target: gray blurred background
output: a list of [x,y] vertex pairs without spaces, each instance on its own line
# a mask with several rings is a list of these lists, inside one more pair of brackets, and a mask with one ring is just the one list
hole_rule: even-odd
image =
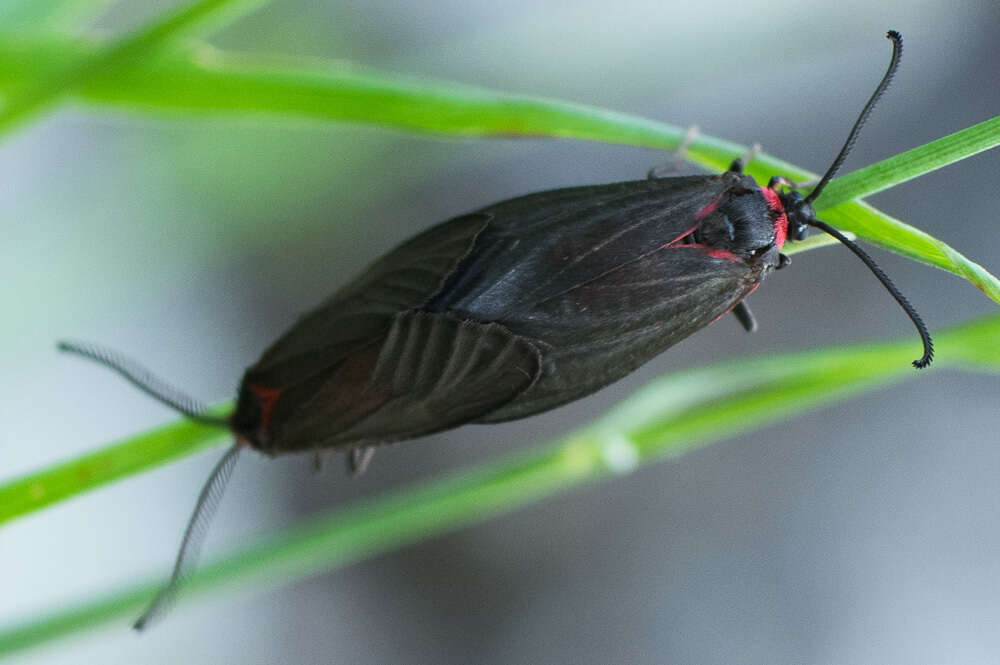
[[[996,378],[942,370],[470,528],[276,591],[239,593],[181,608],[140,639],[124,623],[21,656],[23,662],[58,663],[989,663],[1000,653],[1000,457]],[[638,178],[670,155],[638,149],[558,140],[451,140],[357,126],[264,120],[187,120],[64,108],[0,144],[0,302],[5,313],[0,331],[0,477],[14,476],[173,419],[173,415],[101,369],[56,354],[52,343],[61,336],[100,341],[129,353],[207,402],[230,398],[243,369],[287,326],[384,250],[433,223],[504,198],[546,188]],[[902,69],[846,166],[848,171],[992,117],[1000,110],[1000,10],[994,2],[640,2],[314,2],[280,0],[212,37],[219,48],[343,58],[390,71],[562,98],[648,116],[748,144],[816,171],[825,169],[889,59],[886,28],[900,29],[907,44]],[[530,445],[582,424],[659,374],[721,360],[798,349],[914,335],[909,323],[869,273],[845,250],[832,248],[801,256],[750,298],[762,330],[751,337],[728,319],[694,336],[619,384],[555,412],[504,426],[469,427],[379,451],[367,476],[351,481],[335,468],[315,475],[310,457],[241,460],[205,550],[209,559],[323,511]],[[218,450],[117,483],[0,529],[0,626],[168,570],[191,506]],[[994,272],[1000,271],[997,174],[1000,154],[994,150],[871,198],[881,209],[950,243]],[[945,273],[876,250],[872,251],[935,330],[995,310],[973,287]],[[108,15],[98,26],[112,31],[163,9],[149,0]]]

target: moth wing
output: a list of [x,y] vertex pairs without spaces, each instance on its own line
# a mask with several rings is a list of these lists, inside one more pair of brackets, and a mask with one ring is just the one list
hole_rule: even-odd
[[277,434],[282,451],[319,447],[337,447],[361,442],[380,443],[422,436],[470,422],[502,407],[531,387],[540,374],[541,356],[535,345],[498,324],[465,321],[449,315],[407,311],[394,316],[388,332],[377,342],[348,357],[301,406]]
[[[251,370],[253,382],[277,388],[329,369],[389,326],[392,315],[408,309],[468,310],[471,318],[483,321],[495,320],[500,312],[514,305],[527,291],[568,278],[561,270],[589,273],[603,270],[601,262],[615,262],[623,251],[635,251],[637,234],[650,249],[688,232],[694,212],[710,202],[725,188],[720,176],[695,176],[551,190],[511,199],[443,223],[421,233],[382,257],[318,308],[304,316],[268,350]],[[610,234],[607,229],[619,226],[624,230]]]
[[360,276],[342,288],[315,310],[305,315],[268,349],[250,372],[255,383],[277,387],[304,380],[315,373],[326,371],[388,329],[394,315],[401,311],[419,308],[431,297],[473,247],[476,237],[492,218],[490,214],[478,212],[456,218],[427,230],[399,246],[368,267]]
[[480,320],[500,320],[508,311],[526,308],[545,294],[561,291],[566,286],[593,278],[675,242],[694,231],[699,222],[697,213],[713,203],[731,183],[723,176],[692,176],[657,180],[645,180],[537,193],[503,202],[485,209],[494,216],[487,228],[477,237],[474,248],[425,308],[431,311],[456,311]]
[[680,245],[668,247],[558,291],[545,293],[537,300],[500,318],[500,323],[520,335],[543,342],[546,350],[542,377],[529,390],[503,408],[486,415],[480,422],[496,422],[518,418],[550,409],[586,395],[621,378],[676,343],[714,322],[757,288],[766,268],[761,264],[748,264],[733,257],[720,256],[698,246]]

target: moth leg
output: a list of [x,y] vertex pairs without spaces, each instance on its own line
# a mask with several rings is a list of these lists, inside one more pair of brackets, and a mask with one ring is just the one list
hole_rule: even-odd
[[767,186],[768,189],[775,190],[777,187],[784,186],[792,190],[800,189],[800,185],[790,180],[783,176],[772,176]]
[[693,125],[688,128],[680,145],[676,151],[673,159],[669,162],[665,164],[651,168],[647,173],[647,178],[652,180],[668,176],[672,174],[675,175],[684,168],[687,149],[700,136],[700,130],[697,125]]
[[742,326],[746,331],[751,333],[756,331],[758,326],[756,319],[748,306],[745,302],[739,302],[732,310],[732,312]]
[[322,472],[323,469],[336,452],[335,450],[319,448],[315,449],[314,470],[317,473]]
[[747,164],[754,160],[762,151],[761,145],[758,143],[754,143],[750,148],[746,154],[741,157],[734,160],[729,167],[729,171],[742,174]]
[[351,448],[348,452],[346,458],[347,470],[350,475],[355,476],[359,476],[365,472],[375,452],[375,446],[371,445],[367,446],[360,446]]
[[[772,182],[776,181],[780,181],[780,184],[786,185],[790,190],[799,190],[813,187],[819,183],[819,179],[813,179],[808,181],[796,182],[791,181],[781,176],[774,176],[771,180]],[[774,187],[769,186],[772,190]]]
[[778,264],[775,269],[781,269],[791,264],[791,258],[784,254],[779,254],[779,260]]

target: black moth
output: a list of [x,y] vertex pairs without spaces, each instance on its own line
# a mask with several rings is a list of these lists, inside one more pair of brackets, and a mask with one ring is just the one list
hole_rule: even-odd
[[788,263],[781,250],[786,240],[802,240],[811,225],[838,238],[869,266],[915,323],[924,344],[924,355],[913,363],[919,369],[931,363],[933,348],[924,323],[886,276],[858,246],[816,218],[811,205],[840,166],[872,108],[891,80],[901,58],[901,35],[890,30],[894,50],[888,70],[857,120],[842,150],[821,180],[804,199],[782,176],[762,188],[742,172],[740,159],[723,175],[660,178],[542,192],[505,201],[437,225],[397,247],[286,332],[243,377],[235,412],[226,421],[208,415],[205,409],[118,356],[90,346],[64,343],[60,347],[111,366],[145,391],[193,419],[230,428],[238,440],[210,475],[189,523],[170,581],[135,625],[141,629],[167,606],[190,565],[240,450],[248,446],[269,455],[303,451],[344,450],[353,471],[364,467],[375,445],[413,438],[471,423],[495,423],[530,416],[579,399],[619,379],[684,338],[733,311],[748,330],[756,325],[744,301],[770,272]]

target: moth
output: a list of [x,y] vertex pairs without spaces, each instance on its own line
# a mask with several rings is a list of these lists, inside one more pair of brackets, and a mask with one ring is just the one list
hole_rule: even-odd
[[901,57],[901,36],[890,30],[893,52],[889,68],[853,127],[839,155],[816,186],[805,197],[781,175],[762,187],[744,173],[740,159],[724,174],[661,178],[544,191],[497,203],[430,228],[375,261],[363,273],[293,325],[245,372],[233,415],[221,420],[117,355],[86,345],[63,343],[62,349],[90,357],[119,371],[139,387],[193,419],[231,429],[237,441],[209,477],[188,527],[170,581],[136,625],[140,629],[163,610],[196,554],[198,540],[192,536],[203,532],[241,449],[252,448],[268,455],[321,450],[346,451],[351,469],[363,469],[375,446],[422,436],[470,423],[497,423],[534,415],[583,397],[619,379],[682,340],[732,311],[749,331],[756,326],[745,300],[771,272],[789,264],[782,252],[785,242],[803,239],[811,226],[839,239],[869,267],[912,319],[925,346],[914,367],[927,367],[934,353],[930,335],[920,317],[871,258],[840,232],[816,218],[812,205],[841,165],[873,107],[890,82]]

